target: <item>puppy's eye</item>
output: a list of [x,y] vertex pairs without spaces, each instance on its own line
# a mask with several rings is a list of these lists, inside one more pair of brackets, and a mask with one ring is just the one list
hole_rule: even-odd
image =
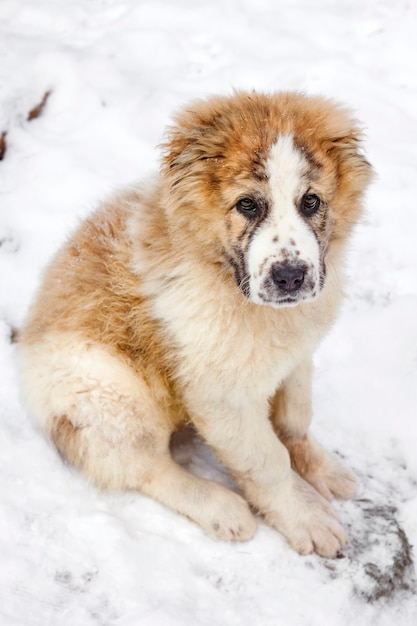
[[301,202],[301,210],[303,214],[307,217],[311,217],[319,210],[321,202],[320,198],[315,194],[305,194]]
[[236,207],[238,211],[248,216],[254,217],[254,216],[258,215],[259,211],[259,207],[255,200],[249,197],[243,197],[237,202]]

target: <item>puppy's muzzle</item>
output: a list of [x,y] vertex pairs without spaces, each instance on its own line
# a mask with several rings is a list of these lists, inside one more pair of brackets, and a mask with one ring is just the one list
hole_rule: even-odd
[[272,279],[277,288],[283,293],[288,294],[292,293],[300,289],[304,283],[305,271],[302,267],[289,265],[278,264],[274,264],[271,269]]

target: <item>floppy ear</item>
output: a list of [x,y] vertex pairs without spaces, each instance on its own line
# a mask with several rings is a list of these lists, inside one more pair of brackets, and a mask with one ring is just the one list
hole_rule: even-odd
[[[221,96],[212,96],[211,98],[194,101],[187,108],[180,110],[174,118],[174,124],[167,129],[165,142],[161,143],[162,153],[161,169],[165,176],[182,176],[186,168],[209,159],[220,159],[224,157],[225,146],[235,134],[236,130],[234,117],[230,115],[230,98],[225,98]],[[241,132],[236,135],[240,136]]]
[[190,149],[194,142],[194,151],[199,137],[199,133],[197,128],[186,128],[178,124],[170,126],[167,130],[165,140],[160,146],[162,150],[162,156],[161,167],[164,174],[168,175],[178,168],[180,169],[192,160],[193,150]]
[[373,169],[363,154],[361,141],[362,133],[354,121],[348,119],[351,123],[349,128],[345,127],[328,140],[327,149],[329,155],[336,164],[338,180],[334,203],[337,214],[337,229],[342,236],[346,235],[357,221],[362,210],[361,203],[364,193],[373,176]]
[[180,185],[183,180],[189,177],[192,171],[196,174],[202,168],[203,164],[209,157],[208,153],[204,146],[204,128],[200,126],[190,127],[176,125],[171,127],[167,130],[165,142],[160,147],[162,148],[161,171],[166,181],[169,181],[171,189]]
[[346,198],[355,197],[364,191],[372,176],[372,168],[364,156],[362,149],[363,134],[362,129],[350,110],[342,105],[328,98],[312,98],[305,101],[303,106],[305,118],[304,123],[308,125],[308,132],[313,141],[317,138],[321,148],[335,164],[339,178],[340,193]]
[[336,158],[340,180],[345,186],[345,193],[356,195],[357,193],[361,194],[365,189],[372,178],[373,174],[373,170],[370,164],[365,157],[362,151],[361,140],[361,135],[355,130],[348,135],[334,139],[332,142],[331,152]]
[[[209,125],[204,126],[196,120],[194,127],[189,123],[187,126],[178,124],[167,129],[166,140],[161,146],[162,150],[161,171],[171,190],[181,188],[181,184],[187,180],[190,191],[192,183],[191,178],[195,182],[198,176],[207,176],[209,171],[207,165],[207,161],[215,155],[212,142],[208,142],[206,137],[210,129]],[[191,118],[188,122],[192,122]]]
[[216,98],[206,101],[202,100],[194,102],[191,106],[180,111],[174,118],[174,124],[167,129],[164,142],[160,145],[162,152],[161,170],[166,175],[172,175],[181,171],[192,163],[212,156],[212,144],[207,143],[205,137],[213,127],[218,116],[216,109]]

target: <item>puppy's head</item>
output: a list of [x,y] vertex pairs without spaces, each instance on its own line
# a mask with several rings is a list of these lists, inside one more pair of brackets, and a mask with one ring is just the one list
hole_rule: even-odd
[[332,249],[346,238],[360,213],[360,199],[371,175],[371,168],[359,151],[360,131],[348,112],[328,100],[287,93],[268,95],[249,93],[238,93],[233,96],[202,101],[179,114],[166,142],[162,168],[166,189],[166,209],[175,245],[192,253],[196,259],[225,267],[243,294],[252,302],[276,307],[289,306],[314,299],[325,285],[327,265]]

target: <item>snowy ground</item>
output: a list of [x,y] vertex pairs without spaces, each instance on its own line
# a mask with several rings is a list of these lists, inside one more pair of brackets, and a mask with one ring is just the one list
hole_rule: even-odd
[[[417,123],[417,4],[411,0],[158,0],[0,0],[0,324],[0,625],[5,626],[370,626],[410,626],[417,623],[417,599],[412,560],[416,561],[417,531],[417,219],[416,209]],[[367,197],[367,213],[351,244],[349,297],[339,320],[317,355],[314,433],[330,448],[341,453],[360,479],[358,500],[337,506],[352,539],[343,559],[332,561],[295,555],[276,532],[261,523],[254,539],[246,544],[224,544],[204,536],[198,528],[154,502],[135,494],[103,494],[86,485],[46,444],[19,403],[13,363],[12,328],[20,325],[44,264],[75,223],[113,188],[144,177],[157,166],[157,145],[172,110],[188,100],[213,92],[230,92],[231,88],[295,89],[332,96],[352,106],[367,128],[367,152],[379,175]],[[200,475],[229,480],[201,442],[191,441],[176,449],[183,462]],[[34,111],[49,91],[45,106]]]

